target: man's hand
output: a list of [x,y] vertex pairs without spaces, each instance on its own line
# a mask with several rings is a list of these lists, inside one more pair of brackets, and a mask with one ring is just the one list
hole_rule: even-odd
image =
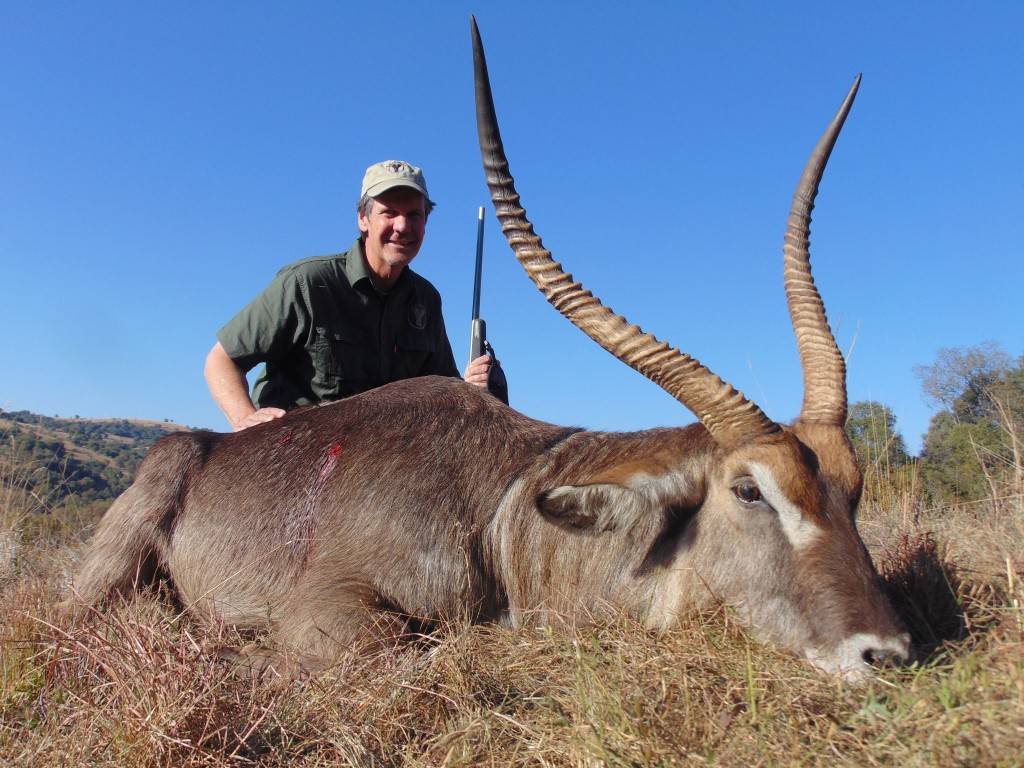
[[278,408],[268,408],[256,409],[248,393],[248,386],[244,371],[237,366],[218,341],[207,356],[204,372],[205,378],[214,399],[226,416],[234,431],[239,431],[258,424],[270,421],[285,415],[286,411]]
[[492,364],[492,360],[490,355],[485,354],[470,362],[467,366],[464,376],[464,380],[468,383],[486,389],[488,381],[488,377]]
[[285,415],[287,411],[277,408],[267,407],[255,411],[240,419],[237,423],[233,423],[234,431],[238,432],[255,425],[271,421]]

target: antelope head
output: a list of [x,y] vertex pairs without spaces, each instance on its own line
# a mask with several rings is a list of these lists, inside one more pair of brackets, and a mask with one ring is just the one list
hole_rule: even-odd
[[[711,440],[703,440],[708,460],[690,463],[706,467],[699,501],[701,552],[692,554],[687,566],[709,591],[743,614],[757,633],[805,657],[821,669],[856,678],[868,675],[873,664],[907,659],[910,641],[879,586],[878,576],[856,528],[855,518],[863,479],[844,429],[847,413],[845,361],[830,330],[821,299],[811,275],[809,256],[810,215],[824,168],[857,92],[859,76],[810,157],[794,195],[784,242],[784,285],[803,369],[804,395],[800,417],[789,426],[773,422],[760,408],[694,358],[654,338],[606,307],[557,263],[535,233],[517,194],[499,133],[481,39],[472,20],[478,131],[486,178],[501,227],[519,262],[550,304],[608,352],[664,389],[697,416]],[[678,593],[689,591],[680,576]],[[676,606],[682,610],[687,601],[680,597]]]

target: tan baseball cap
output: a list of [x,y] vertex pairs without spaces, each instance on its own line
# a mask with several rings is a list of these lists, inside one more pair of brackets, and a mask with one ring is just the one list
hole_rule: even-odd
[[399,160],[388,160],[370,166],[365,173],[362,185],[362,196],[376,197],[393,188],[402,186],[414,189],[423,195],[425,199],[429,200],[425,179],[421,169]]

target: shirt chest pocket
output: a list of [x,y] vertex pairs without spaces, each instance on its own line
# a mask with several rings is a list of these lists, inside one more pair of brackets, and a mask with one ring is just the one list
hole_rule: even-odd
[[323,378],[325,384],[334,384],[340,381],[358,382],[373,378],[375,367],[375,351],[368,334],[361,328],[344,325],[342,326],[317,326],[313,358],[316,375]]
[[436,350],[436,342],[425,330],[407,327],[399,330],[396,336],[396,378],[407,378],[423,374],[427,361]]

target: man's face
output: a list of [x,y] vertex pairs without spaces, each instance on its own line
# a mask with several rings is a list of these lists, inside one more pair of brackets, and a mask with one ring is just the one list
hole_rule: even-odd
[[422,195],[409,187],[396,187],[375,198],[369,215],[359,212],[359,227],[364,235],[365,253],[370,266],[374,271],[400,269],[408,265],[418,253],[425,233],[426,215],[426,201]]

